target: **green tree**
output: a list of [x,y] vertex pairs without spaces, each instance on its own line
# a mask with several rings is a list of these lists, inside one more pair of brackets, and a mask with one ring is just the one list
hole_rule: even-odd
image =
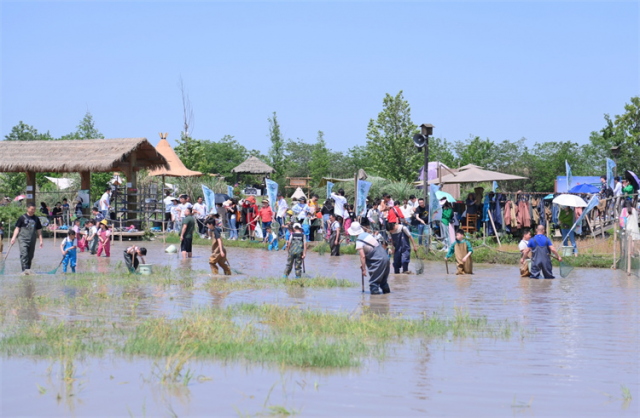
[[564,175],[566,171],[565,166],[565,160],[567,160],[571,167],[574,176],[587,175],[593,175],[593,169],[584,157],[581,146],[573,142],[568,141],[564,142],[554,142],[536,143],[532,151],[525,175],[529,178],[528,190],[542,192],[553,192],[556,178],[559,175]]
[[368,126],[367,135],[367,143],[368,165],[376,171],[379,175],[392,180],[412,180],[416,177],[418,169],[421,165],[421,155],[414,146],[412,138],[414,134],[418,132],[417,127],[411,120],[409,103],[404,99],[402,90],[395,97],[387,94],[383,100],[383,109],[378,115],[376,120],[371,119]]
[[287,164],[284,173],[286,177],[307,177],[310,172],[310,168],[314,146],[315,145],[307,143],[299,138],[295,141],[290,139],[285,142],[286,158]]
[[310,171],[310,177],[312,177],[313,185],[318,184],[323,177],[328,175],[331,162],[329,152],[330,152],[326,145],[324,138],[324,134],[322,131],[318,131],[318,135],[312,150],[312,157],[309,165]]
[[464,141],[455,141],[453,147],[457,156],[457,161],[460,166],[464,166],[470,164],[474,164],[487,169],[493,169],[492,165],[495,158],[495,144],[488,138],[484,140],[477,136],[469,136],[471,137]]
[[271,143],[269,150],[270,163],[275,172],[272,177],[277,181],[282,183],[284,179],[284,175],[286,166],[286,151],[285,142],[277,117],[276,112],[273,112],[273,117],[268,118],[269,124],[269,136]]
[[452,168],[456,166],[456,157],[453,151],[453,144],[449,143],[447,139],[435,138],[429,138],[429,161],[439,161],[447,166]]

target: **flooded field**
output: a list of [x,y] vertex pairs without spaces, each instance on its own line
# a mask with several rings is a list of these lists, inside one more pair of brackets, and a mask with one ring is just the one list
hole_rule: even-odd
[[[329,257],[310,252],[306,262],[306,276],[329,278],[286,285],[281,278],[287,256],[282,252],[228,248],[230,265],[245,274],[231,279],[209,277],[208,248],[194,246],[194,258],[183,262],[178,255],[164,254],[161,242],[143,243],[150,250],[146,260],[158,271],[154,276],[123,276],[122,252],[128,243],[114,243],[111,259],[78,254],[78,272],[78,276],[50,275],[20,276],[17,249],[10,255],[0,287],[1,416],[243,416],[248,415],[359,416],[638,416],[640,397],[639,280],[616,271],[601,269],[576,269],[568,278],[551,280],[520,279],[517,266],[476,265],[474,276],[446,275],[444,263],[425,263],[425,274],[391,276],[391,294],[379,297],[361,293],[359,263],[357,256]],[[60,250],[46,239],[44,249],[36,249],[34,271],[49,272],[60,260]],[[214,341],[226,338],[227,333],[238,333],[228,347],[207,347],[207,337]],[[190,341],[177,355],[168,348],[182,341]],[[260,343],[260,338],[279,343],[270,351]],[[150,334],[166,338],[155,346],[147,339]],[[308,358],[301,351],[318,351]]]

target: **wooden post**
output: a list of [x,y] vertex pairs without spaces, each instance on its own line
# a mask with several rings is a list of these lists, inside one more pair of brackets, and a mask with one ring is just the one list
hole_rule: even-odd
[[[90,190],[91,186],[91,179],[90,172],[86,171],[84,172],[80,172],[81,180],[81,190]],[[82,211],[84,217],[85,215],[90,217],[92,205],[91,199],[91,195],[89,193],[89,202],[82,202],[84,203],[88,203],[88,207]]]
[[491,223],[492,227],[493,225],[494,230],[497,240],[499,247],[501,247],[501,243],[499,238],[497,229],[496,229],[492,215],[490,210],[489,209],[488,213]]
[[631,276],[631,268],[632,248],[633,242],[631,233],[627,233],[627,276]]
[[[32,171],[27,171],[26,174],[27,185],[26,189],[27,203],[31,203],[35,205],[36,203],[36,174]],[[29,199],[29,195],[31,196]]]
[[[161,217],[162,223],[163,245],[163,248],[166,244],[165,231],[166,214],[165,213],[166,210],[164,201],[164,197],[165,191],[164,193],[165,181],[165,176],[163,173],[162,178],[162,185],[160,195],[161,200],[162,198],[162,213]],[[214,204],[215,206],[215,201]]]
[[617,235],[617,227],[618,221],[616,217],[614,215],[614,222],[613,227],[614,233],[613,252],[613,267],[614,271],[617,267],[616,258]]

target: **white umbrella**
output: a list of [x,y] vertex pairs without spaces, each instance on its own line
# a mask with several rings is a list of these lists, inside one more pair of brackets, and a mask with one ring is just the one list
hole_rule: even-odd
[[563,206],[576,207],[587,207],[587,203],[583,199],[576,195],[568,194],[563,194],[558,196],[553,199],[553,203]]

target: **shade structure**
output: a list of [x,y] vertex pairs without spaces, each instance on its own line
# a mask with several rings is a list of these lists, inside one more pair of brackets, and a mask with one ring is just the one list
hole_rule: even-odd
[[552,202],[559,205],[563,206],[576,207],[587,207],[587,203],[583,199],[578,196],[571,194],[563,194],[554,198]]
[[291,198],[300,199],[301,197],[305,197],[306,199],[306,196],[301,188],[298,187],[292,195]]
[[575,186],[569,190],[569,193],[578,193],[591,194],[598,193],[599,189],[596,187],[592,185],[588,184],[581,184],[576,186]]
[[232,172],[237,173],[260,174],[269,174],[274,172],[275,170],[271,167],[254,156],[250,156],[249,158],[239,165],[232,169]]
[[187,169],[166,139],[161,139],[161,140],[156,147],[157,152],[163,156],[167,160],[168,168],[162,167],[151,171],[149,175],[154,176],[183,177],[197,177],[202,176],[201,172],[194,171]]
[[[318,186],[318,187],[322,187],[327,185],[327,182],[337,183],[342,182],[354,182],[354,177],[348,178],[343,178],[323,177],[320,182]],[[363,169],[359,169],[358,172],[358,180],[365,180],[369,177]]]
[[467,165],[460,167],[458,170],[462,171],[465,170],[472,168],[484,169],[483,167],[472,164],[467,164]]
[[[469,183],[475,183],[495,181],[506,181],[528,179],[525,177],[518,176],[472,167],[458,172],[458,173],[448,175],[442,177],[442,184]],[[429,183],[438,183],[438,179],[435,179]]]

